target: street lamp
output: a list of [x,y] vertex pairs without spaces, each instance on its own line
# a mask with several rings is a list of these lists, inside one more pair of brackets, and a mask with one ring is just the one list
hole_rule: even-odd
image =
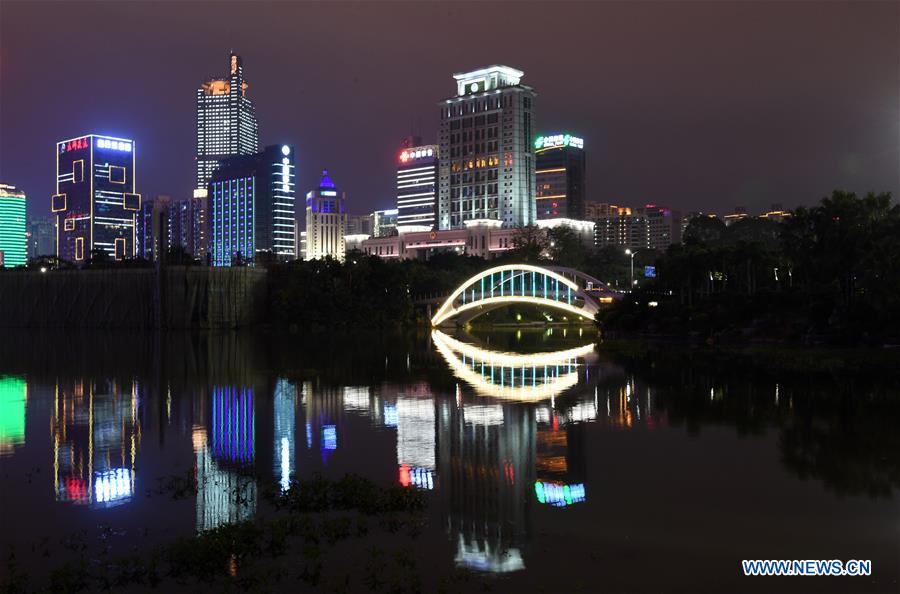
[[630,292],[633,288],[635,283],[634,276],[634,258],[637,252],[634,252],[630,249],[626,249],[625,254],[630,256],[631,261],[630,262]]

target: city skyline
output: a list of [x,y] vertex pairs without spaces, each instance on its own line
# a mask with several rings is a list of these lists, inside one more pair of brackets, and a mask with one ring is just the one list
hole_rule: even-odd
[[[343,181],[355,213],[393,207],[396,146],[401,137],[415,132],[427,143],[437,139],[439,101],[453,94],[452,73],[500,62],[523,70],[537,92],[535,134],[574,129],[584,134],[587,157],[587,200],[632,205],[661,202],[683,211],[700,210],[727,213],[739,204],[758,212],[773,204],[811,204],[835,188],[898,191],[898,6],[889,4],[771,3],[764,5],[574,4],[555,14],[534,5],[515,5],[518,20],[535,26],[535,36],[499,32],[491,25],[512,7],[490,3],[478,5],[484,20],[470,20],[462,9],[443,4],[286,4],[268,12],[248,3],[236,4],[225,14],[211,14],[192,4],[172,8],[179,18],[166,17],[166,46],[151,32],[162,23],[149,5],[78,5],[54,5],[59,17],[35,27],[42,7],[5,3],[0,31],[4,91],[0,120],[0,179],[27,192],[30,218],[48,216],[53,182],[52,147],[56,140],[94,132],[135,139],[143,148],[138,173],[141,194],[188,198],[193,187],[195,94],[199,80],[219,75],[230,49],[240,54],[251,71],[261,145],[283,143],[296,145],[298,186],[311,187],[324,166]],[[158,82],[152,94],[141,84],[125,85],[114,94],[86,93],[107,68]],[[500,38],[488,51],[474,43],[441,53],[414,50],[452,41],[454,31],[464,24],[474,34],[490,33]],[[282,33],[294,15],[306,21],[348,23],[286,44]],[[76,37],[85,68],[52,69],[71,42],[72,25],[87,34]],[[66,98],[44,92],[48,71]],[[118,25],[141,21],[147,34]],[[204,30],[226,30],[211,44]],[[572,46],[549,43],[553,36],[572,40]],[[241,35],[223,21],[242,22]],[[427,27],[438,16],[442,27]]]

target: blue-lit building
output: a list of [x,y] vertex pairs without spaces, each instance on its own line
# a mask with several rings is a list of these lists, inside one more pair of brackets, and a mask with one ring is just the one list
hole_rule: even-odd
[[228,266],[234,263],[254,263],[264,252],[279,260],[291,260],[296,258],[295,243],[295,200],[293,148],[288,145],[273,145],[256,154],[230,157],[221,161],[208,186],[211,263],[215,266]]
[[306,260],[321,259],[328,257],[343,261],[345,254],[345,237],[347,220],[346,207],[346,195],[338,189],[328,174],[328,170],[324,170],[318,187],[306,194]]
[[135,158],[135,144],[132,140],[92,134],[56,143],[57,168],[56,193],[52,196],[51,209],[56,217],[57,229],[57,257],[80,264],[89,260],[93,250],[102,250],[111,258],[120,260],[133,257],[136,253],[136,216],[141,208],[141,196],[135,190],[136,163]]

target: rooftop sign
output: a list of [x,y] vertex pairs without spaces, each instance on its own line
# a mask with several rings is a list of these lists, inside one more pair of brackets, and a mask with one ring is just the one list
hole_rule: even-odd
[[557,135],[541,136],[536,139],[534,145],[535,149],[562,147],[567,147],[569,146],[580,149],[584,149],[584,142],[582,138],[576,137],[569,134],[555,134]]

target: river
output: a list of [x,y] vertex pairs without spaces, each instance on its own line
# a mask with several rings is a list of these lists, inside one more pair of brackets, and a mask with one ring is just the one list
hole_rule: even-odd
[[[426,497],[428,519],[416,553],[441,574],[468,573],[499,591],[778,591],[897,592],[900,564],[900,399],[871,382],[757,376],[726,369],[633,369],[605,351],[592,330],[563,327],[473,334],[433,332],[392,336],[275,337],[229,333],[150,335],[103,333],[5,335],[0,352],[0,542],[4,556],[13,552],[17,569],[33,576],[74,554],[73,540],[114,553],[142,553],[171,540],[255,517],[263,506],[264,484],[282,488],[317,475],[336,479],[353,472],[381,485],[420,490]],[[799,578],[743,577],[741,559],[871,559],[871,577]],[[172,485],[187,475],[199,486],[186,494],[172,493]]]

